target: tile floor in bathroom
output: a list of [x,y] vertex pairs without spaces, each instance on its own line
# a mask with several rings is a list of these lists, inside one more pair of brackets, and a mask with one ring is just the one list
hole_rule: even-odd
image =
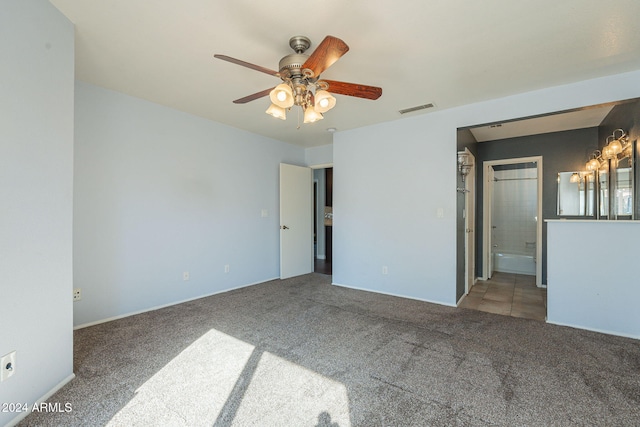
[[535,276],[499,272],[495,272],[492,278],[486,281],[478,280],[469,293],[460,303],[459,307],[516,317],[545,321],[546,315],[547,292],[545,288],[538,288],[535,284]]

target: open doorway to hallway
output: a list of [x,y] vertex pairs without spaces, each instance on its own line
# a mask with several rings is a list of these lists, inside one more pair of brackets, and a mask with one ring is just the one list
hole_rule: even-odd
[[333,167],[315,169],[313,170],[314,181],[314,272],[328,275],[332,275],[332,241],[333,213],[332,209],[333,191]]

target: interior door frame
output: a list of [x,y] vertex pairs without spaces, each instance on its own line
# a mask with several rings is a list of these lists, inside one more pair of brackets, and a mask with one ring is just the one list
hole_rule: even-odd
[[[323,164],[320,164],[307,166],[312,170],[312,180],[313,178],[313,171],[320,169],[324,169],[333,168],[333,163],[327,163]],[[324,253],[325,251],[325,253],[323,257],[317,259],[326,259],[327,249],[327,240],[325,235],[325,242],[324,240],[325,248]],[[332,230],[335,230],[335,225],[332,225]],[[323,224],[324,224],[324,220],[319,221]],[[326,187],[326,183],[325,181],[325,185]]]
[[471,161],[469,163],[471,164],[469,172],[465,179],[465,204],[464,212],[465,220],[465,294],[468,294],[475,283],[475,268],[476,264],[475,255],[475,244],[476,240],[475,236],[476,232],[475,228],[475,209],[476,187],[475,183],[476,179],[476,160],[474,155],[465,147],[465,152]]
[[491,235],[492,211],[491,207],[492,199],[492,183],[489,182],[489,176],[488,169],[498,165],[503,165],[525,163],[536,162],[537,172],[537,212],[536,253],[536,286],[542,287],[542,231],[543,227],[542,206],[543,174],[543,156],[532,156],[530,157],[513,158],[485,161],[483,163],[483,272],[482,276],[483,280],[488,280],[491,276],[490,265],[491,267],[492,248]]

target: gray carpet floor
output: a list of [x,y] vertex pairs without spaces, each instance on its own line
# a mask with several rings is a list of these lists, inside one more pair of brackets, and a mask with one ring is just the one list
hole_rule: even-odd
[[33,413],[23,420],[20,426],[331,426],[574,426],[640,426],[640,341],[546,324],[536,321],[438,305],[331,286],[329,276],[312,274],[282,281],[277,280],[75,331],[75,378],[48,401],[72,405],[71,413]]

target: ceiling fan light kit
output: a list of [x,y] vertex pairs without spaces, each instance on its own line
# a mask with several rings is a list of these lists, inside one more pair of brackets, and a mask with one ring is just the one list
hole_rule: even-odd
[[336,98],[330,93],[334,93],[374,100],[379,98],[383,92],[381,88],[337,81],[319,80],[320,74],[334,63],[350,49],[342,40],[332,36],[327,36],[310,56],[304,53],[311,45],[310,40],[302,35],[290,38],[289,45],[296,53],[285,56],[279,61],[279,72],[223,55],[213,55],[217,58],[281,78],[282,82],[273,89],[269,89],[238,99],[232,102],[243,104],[268,95],[272,103],[265,113],[286,121],[286,110],[299,105],[304,113],[304,123],[312,123],[323,119],[323,114],[332,109],[336,104]]
[[268,109],[267,108],[266,113],[274,117],[282,120],[286,120],[286,109],[278,106],[272,103]]

